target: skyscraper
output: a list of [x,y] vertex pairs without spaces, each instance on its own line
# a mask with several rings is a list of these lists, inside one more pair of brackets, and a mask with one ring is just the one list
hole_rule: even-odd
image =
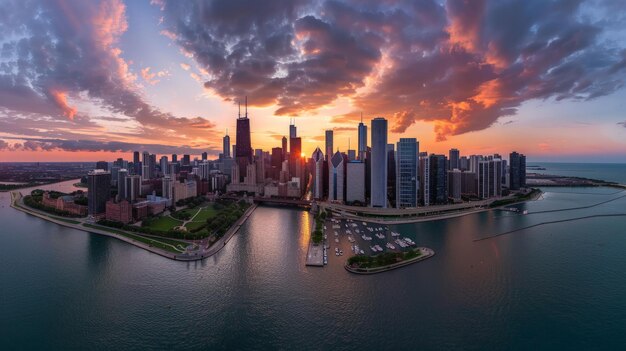
[[287,147],[288,147],[287,143],[287,139],[284,135],[282,138],[282,157],[283,161],[287,159],[287,155],[288,151]]
[[420,175],[419,179],[420,183],[419,192],[420,203],[421,203],[425,206],[430,206],[430,158],[427,152],[420,152],[419,157],[419,169]]
[[450,198],[457,202],[461,200],[462,188],[462,173],[458,168],[448,171],[448,194]]
[[139,175],[141,172],[141,168],[140,155],[139,151],[134,151],[133,156],[133,173]]
[[313,195],[315,199],[319,199],[323,198],[324,190],[324,178],[323,180],[324,174],[324,156],[322,152],[318,146],[313,153],[312,158],[314,166],[313,175],[314,175],[313,184]]
[[172,154],[172,161],[170,162],[174,163],[178,162],[177,154]]
[[141,180],[139,175],[126,176],[125,193],[124,198],[131,203],[135,201],[140,196]]
[[297,128],[295,124],[295,121],[293,121],[290,123],[289,130],[289,135],[290,139],[298,137],[297,136]]
[[169,164],[167,156],[162,156],[160,159],[160,168],[163,175],[165,175],[169,174]]
[[227,132],[226,134],[223,138],[223,157],[226,158],[231,157],[230,150],[231,146],[230,145],[230,138]]
[[191,164],[190,155],[188,154],[184,154],[182,160],[182,165],[187,166],[189,166]]
[[365,190],[366,186],[365,179],[365,165],[364,161],[351,161],[347,163],[346,180],[346,201],[350,203],[358,202],[363,205],[365,204]]
[[418,203],[419,179],[418,174],[419,159],[418,161],[419,149],[419,145],[416,138],[401,138],[397,144],[396,163],[396,208],[411,207],[417,207]]
[[431,205],[447,204],[448,200],[447,169],[446,155],[438,155],[432,154],[429,158],[429,173],[430,171],[429,180],[429,194],[430,198],[429,203]]
[[173,185],[172,178],[168,175],[163,178],[162,183],[162,196],[163,198],[172,199],[173,197],[172,191]]
[[240,179],[243,180],[242,178],[247,174],[247,166],[253,162],[250,129],[250,122],[247,111],[247,98],[246,96],[245,105],[245,113],[243,116],[239,115],[237,119],[236,128],[236,154],[237,164],[239,168]]
[[341,202],[345,201],[345,185],[346,161],[344,155],[338,151],[332,156],[330,161],[329,168],[329,201],[336,201]]
[[111,174],[105,170],[97,169],[88,173],[88,214],[91,216],[99,215],[104,213],[106,209],[106,202],[110,199],[111,179]]
[[117,176],[117,185],[118,195],[120,199],[120,200],[125,198],[126,190],[125,191],[126,185],[126,179],[128,175],[128,170],[123,168],[118,171]]
[[502,172],[501,160],[492,158],[492,159],[479,162],[479,169],[477,174],[478,184],[478,196],[483,199],[501,196]]
[[301,170],[302,155],[301,142],[301,137],[295,137],[290,139],[290,148],[291,146],[289,161],[289,171],[291,177],[301,177],[299,170]]
[[149,152],[145,151],[142,154],[142,170],[141,174],[143,180],[150,179],[150,156]]
[[367,150],[367,126],[363,123],[362,118],[362,114],[361,117],[361,121],[358,126],[358,156],[359,160],[364,160]]
[[206,161],[208,158],[208,154],[207,152],[203,152],[201,155],[201,160]]
[[326,130],[325,133],[325,146],[326,156],[327,160],[331,160],[329,159],[334,156],[333,139],[333,130]]
[[396,194],[396,167],[395,148],[394,144],[387,144],[387,195],[388,201],[391,206],[395,206]]
[[449,150],[449,169],[451,170],[456,169],[460,169],[459,161],[460,155],[460,153],[458,149],[454,148]]
[[525,155],[517,153],[515,151],[510,154],[509,163],[509,174],[510,190],[518,190],[521,188],[526,187],[526,159]]
[[370,203],[372,207],[387,207],[387,120],[381,117],[378,117],[372,120],[371,125],[371,177],[370,192],[371,196]]

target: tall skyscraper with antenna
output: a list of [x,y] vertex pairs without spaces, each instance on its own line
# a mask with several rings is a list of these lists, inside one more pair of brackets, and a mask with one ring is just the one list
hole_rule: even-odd
[[247,95],[245,98],[245,113],[242,117],[240,106],[239,109],[239,113],[236,126],[236,158],[239,170],[240,181],[243,181],[243,178],[246,174],[247,165],[252,164],[253,159],[252,157],[253,153],[251,145],[250,126],[250,121],[248,117],[247,106]]
[[224,158],[228,158],[231,157],[230,152],[230,138],[228,134],[228,129],[226,129],[226,133],[224,137],[223,138],[223,156]]
[[367,150],[367,127],[363,122],[363,115],[361,112],[361,121],[358,126],[358,156],[359,160],[364,160],[366,156]]

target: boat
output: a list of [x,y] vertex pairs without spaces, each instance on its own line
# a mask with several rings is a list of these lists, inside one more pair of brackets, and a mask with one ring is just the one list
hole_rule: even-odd
[[362,222],[362,223],[365,227],[367,224],[366,222]]
[[395,237],[400,236],[400,233],[394,232],[392,230],[391,235]]
[[375,246],[370,246],[371,251],[373,252],[377,252],[377,250]]
[[387,242],[386,247],[393,250],[394,248],[395,250],[395,246],[393,244],[389,243],[388,244]]
[[339,239],[337,238],[335,238],[335,242],[338,243],[339,243]]
[[362,250],[358,251],[361,253],[359,254],[364,254],[364,251]]

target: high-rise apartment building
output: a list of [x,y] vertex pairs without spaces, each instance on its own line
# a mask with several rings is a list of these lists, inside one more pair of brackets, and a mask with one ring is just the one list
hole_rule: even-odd
[[104,214],[106,210],[106,202],[110,199],[111,185],[111,173],[101,169],[97,169],[88,173],[88,215],[93,216]]
[[396,208],[413,207],[417,207],[418,203],[419,179],[419,174],[418,170],[419,164],[419,144],[415,138],[401,138],[397,144],[397,149],[395,161],[396,163]]
[[509,178],[510,186],[509,186],[511,190],[518,190],[521,188],[526,187],[526,159],[525,155],[517,153],[515,151],[510,154],[509,163]]
[[460,169],[459,161],[460,157],[460,153],[458,149],[454,148],[449,150],[449,169],[451,170],[456,169]]
[[387,175],[388,171],[387,166],[387,133],[388,125],[387,120],[381,117],[377,117],[372,120],[371,125],[371,167],[370,202],[371,206],[387,208]]
[[502,172],[501,159],[491,159],[479,162],[479,169],[477,174],[478,190],[478,196],[484,199],[501,196]]
[[447,169],[447,160],[445,155],[437,155],[433,154],[430,155],[429,168],[430,173],[429,180],[429,187],[430,185],[429,194],[430,198],[429,203],[431,205],[436,205],[447,204],[448,200]]

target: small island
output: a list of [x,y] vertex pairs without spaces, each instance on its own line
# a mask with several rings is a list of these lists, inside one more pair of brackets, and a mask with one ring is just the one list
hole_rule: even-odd
[[346,270],[352,273],[359,274],[374,274],[402,267],[424,260],[431,257],[435,254],[432,249],[424,247],[419,247],[408,251],[394,252],[387,252],[373,256],[357,255],[349,258],[345,267]]

